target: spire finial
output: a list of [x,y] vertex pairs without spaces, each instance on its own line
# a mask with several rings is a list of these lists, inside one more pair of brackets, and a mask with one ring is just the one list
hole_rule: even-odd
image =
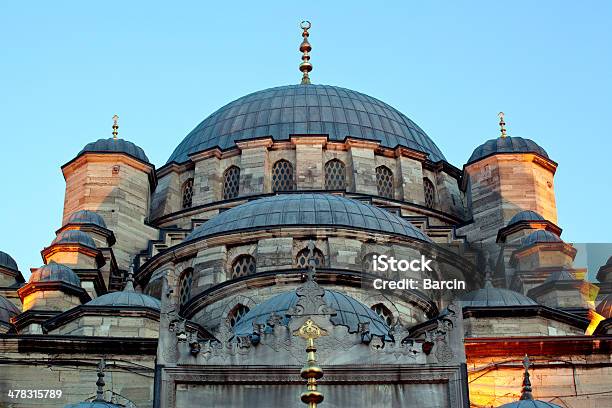
[[302,34],[303,40],[301,44],[299,49],[302,53],[302,62],[299,67],[300,70],[303,74],[301,84],[311,84],[309,74],[312,70],[312,65],[310,62],[310,52],[312,48],[308,40],[309,34],[308,30],[311,28],[311,22],[305,20],[300,23],[300,28],[303,30]]
[[499,112],[498,114],[499,120],[500,118],[499,123],[501,134],[501,138],[505,138],[507,137],[506,130],[505,126],[506,124],[504,120],[505,116],[504,112]]
[[118,123],[118,119],[119,119],[118,115],[115,114],[112,118],[113,120],[113,127],[112,125],[113,132],[112,132],[114,140],[117,140],[118,132],[118,127],[119,129]]
[[523,360],[523,365],[525,369],[524,373],[523,386],[521,395],[520,400],[533,400],[531,383],[530,380],[529,368],[531,365],[528,355],[526,354]]
[[316,408],[324,399],[323,394],[317,390],[317,380],[323,377],[323,369],[317,365],[316,351],[317,351],[314,341],[319,338],[328,334],[327,331],[320,327],[309,317],[300,328],[292,334],[304,338],[307,342],[306,353],[307,351],[307,361],[305,365],[301,370],[300,374],[303,379],[307,380],[307,390],[301,394],[301,401],[310,408]]
[[135,290],[133,285],[134,279],[133,280],[134,270],[134,264],[132,263],[131,262],[128,272],[125,285],[123,291],[128,292],[134,292]]
[[98,369],[97,373],[98,379],[96,383],[97,388],[95,401],[102,401],[106,402],[104,398],[104,389],[105,383],[103,377],[104,379],[105,373],[104,375],[105,362],[103,358],[102,358],[98,364]]

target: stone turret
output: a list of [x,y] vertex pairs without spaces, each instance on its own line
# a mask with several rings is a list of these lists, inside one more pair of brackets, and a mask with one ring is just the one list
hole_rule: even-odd
[[556,224],[557,218],[553,179],[558,164],[551,160],[545,150],[530,139],[506,136],[502,115],[502,137],[490,140],[476,148],[464,168],[463,186],[469,198],[468,202],[473,222],[462,229],[471,241],[495,241],[499,230],[507,226],[512,217],[524,210],[532,210],[541,215],[544,219]]
[[149,239],[157,239],[157,231],[146,224],[149,214],[149,206],[151,194],[156,185],[155,169],[141,148],[126,140],[114,138],[100,140],[87,144],[74,159],[64,165],[62,169],[66,184],[63,219],[62,225],[68,224],[70,215],[79,210],[93,210],[103,218],[107,229],[113,232],[116,242],[113,248],[119,268],[125,270],[129,267],[132,256],[147,246]]

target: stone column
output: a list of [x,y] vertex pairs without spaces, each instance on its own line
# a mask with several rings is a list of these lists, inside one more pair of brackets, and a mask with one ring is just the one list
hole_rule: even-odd
[[218,149],[202,152],[191,157],[195,164],[192,205],[194,206],[211,203],[220,200],[222,196],[222,176],[220,168],[220,162],[221,152]]
[[320,190],[324,188],[323,160],[323,147],[327,141],[327,137],[292,137],[291,142],[295,145],[296,153],[296,181],[298,190],[307,190],[309,189]]
[[191,294],[192,297],[210,287],[226,280],[227,250],[225,246],[218,246],[210,248],[205,248],[199,251],[197,257],[194,261],[193,265],[194,271],[194,282]]
[[424,205],[425,201],[424,196],[422,162],[412,157],[406,156],[406,151],[403,149],[399,151],[398,161],[400,172],[398,179],[401,188],[402,200],[409,202]]
[[359,193],[377,195],[376,172],[376,160],[374,154],[375,149],[379,146],[380,142],[375,142],[352,140],[350,139],[346,141],[349,148],[349,154],[352,164],[350,168],[353,172],[354,186],[351,186],[351,190]]
[[270,167],[268,153],[268,149],[272,144],[272,138],[256,140],[235,143],[241,151],[240,168],[240,191],[241,195],[249,195],[262,194],[271,191]]

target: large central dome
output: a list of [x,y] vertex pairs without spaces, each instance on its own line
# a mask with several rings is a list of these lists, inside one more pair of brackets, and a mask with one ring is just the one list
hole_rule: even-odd
[[240,98],[226,105],[208,117],[186,136],[169,158],[168,163],[173,162],[182,163],[188,160],[188,155],[211,148],[217,147],[224,150],[234,147],[236,141],[267,137],[271,137],[275,140],[289,140],[291,135],[328,135],[329,140],[341,141],[348,137],[380,141],[382,146],[394,148],[399,145],[428,154],[431,161],[444,160],[444,156],[435,144],[420,127],[396,109],[377,99],[361,93],[343,88],[325,85],[290,85],[258,91]]

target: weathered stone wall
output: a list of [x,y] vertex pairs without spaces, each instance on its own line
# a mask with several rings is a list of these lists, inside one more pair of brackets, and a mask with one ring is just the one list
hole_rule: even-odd
[[78,297],[55,290],[46,290],[44,291],[36,291],[26,296],[23,302],[23,311],[32,309],[35,310],[44,310],[65,311],[81,304],[80,300]]
[[464,320],[465,337],[505,337],[528,336],[550,336],[583,335],[585,331],[567,324],[542,317],[499,317],[495,318],[481,317],[477,318],[473,317],[469,317]]
[[159,321],[141,317],[117,316],[82,316],[48,333],[54,335],[91,336],[141,338],[158,338],[159,330]]

